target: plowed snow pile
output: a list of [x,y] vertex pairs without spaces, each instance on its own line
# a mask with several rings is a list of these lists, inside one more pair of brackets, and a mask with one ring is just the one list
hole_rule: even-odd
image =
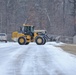
[[0,43],[0,75],[76,75],[76,56],[70,54],[65,52],[61,49],[57,47],[54,47],[52,44],[48,44],[48,43],[44,45],[36,45],[35,43],[31,43],[31,44],[24,46],[26,45],[20,45],[16,43]]

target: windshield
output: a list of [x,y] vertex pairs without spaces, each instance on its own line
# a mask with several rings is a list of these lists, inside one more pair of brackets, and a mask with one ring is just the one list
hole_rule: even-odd
[[24,26],[22,29],[23,32],[34,32],[34,26]]

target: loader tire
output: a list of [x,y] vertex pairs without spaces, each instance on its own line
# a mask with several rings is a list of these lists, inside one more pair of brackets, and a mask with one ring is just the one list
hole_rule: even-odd
[[36,44],[39,45],[43,45],[44,43],[44,38],[40,36],[37,36],[35,40]]
[[21,45],[25,45],[26,41],[27,40],[23,37],[19,37],[18,39],[18,43]]
[[43,46],[46,42],[46,40],[44,36],[44,41]]

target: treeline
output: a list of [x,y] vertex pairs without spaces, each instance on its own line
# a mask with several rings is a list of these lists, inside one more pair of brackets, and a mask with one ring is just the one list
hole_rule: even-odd
[[76,29],[76,1],[74,0],[0,0],[0,32],[6,32],[7,34],[11,34],[13,31],[18,30],[20,26],[22,26],[23,23],[34,25],[36,29],[43,29],[47,30],[48,34],[58,35],[62,35],[71,36],[75,35]]

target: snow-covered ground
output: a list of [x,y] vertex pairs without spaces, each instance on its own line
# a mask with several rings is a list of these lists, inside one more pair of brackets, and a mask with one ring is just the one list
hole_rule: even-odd
[[[74,56],[70,54],[65,52],[61,49],[57,47],[53,46],[57,44],[55,43],[48,43],[44,45],[37,45],[34,43],[32,43],[28,45],[20,45],[17,43],[13,43],[7,42],[9,43],[0,43],[0,75],[76,75],[76,56]],[[62,44],[61,42],[60,45]],[[57,45],[59,45],[58,43]]]

